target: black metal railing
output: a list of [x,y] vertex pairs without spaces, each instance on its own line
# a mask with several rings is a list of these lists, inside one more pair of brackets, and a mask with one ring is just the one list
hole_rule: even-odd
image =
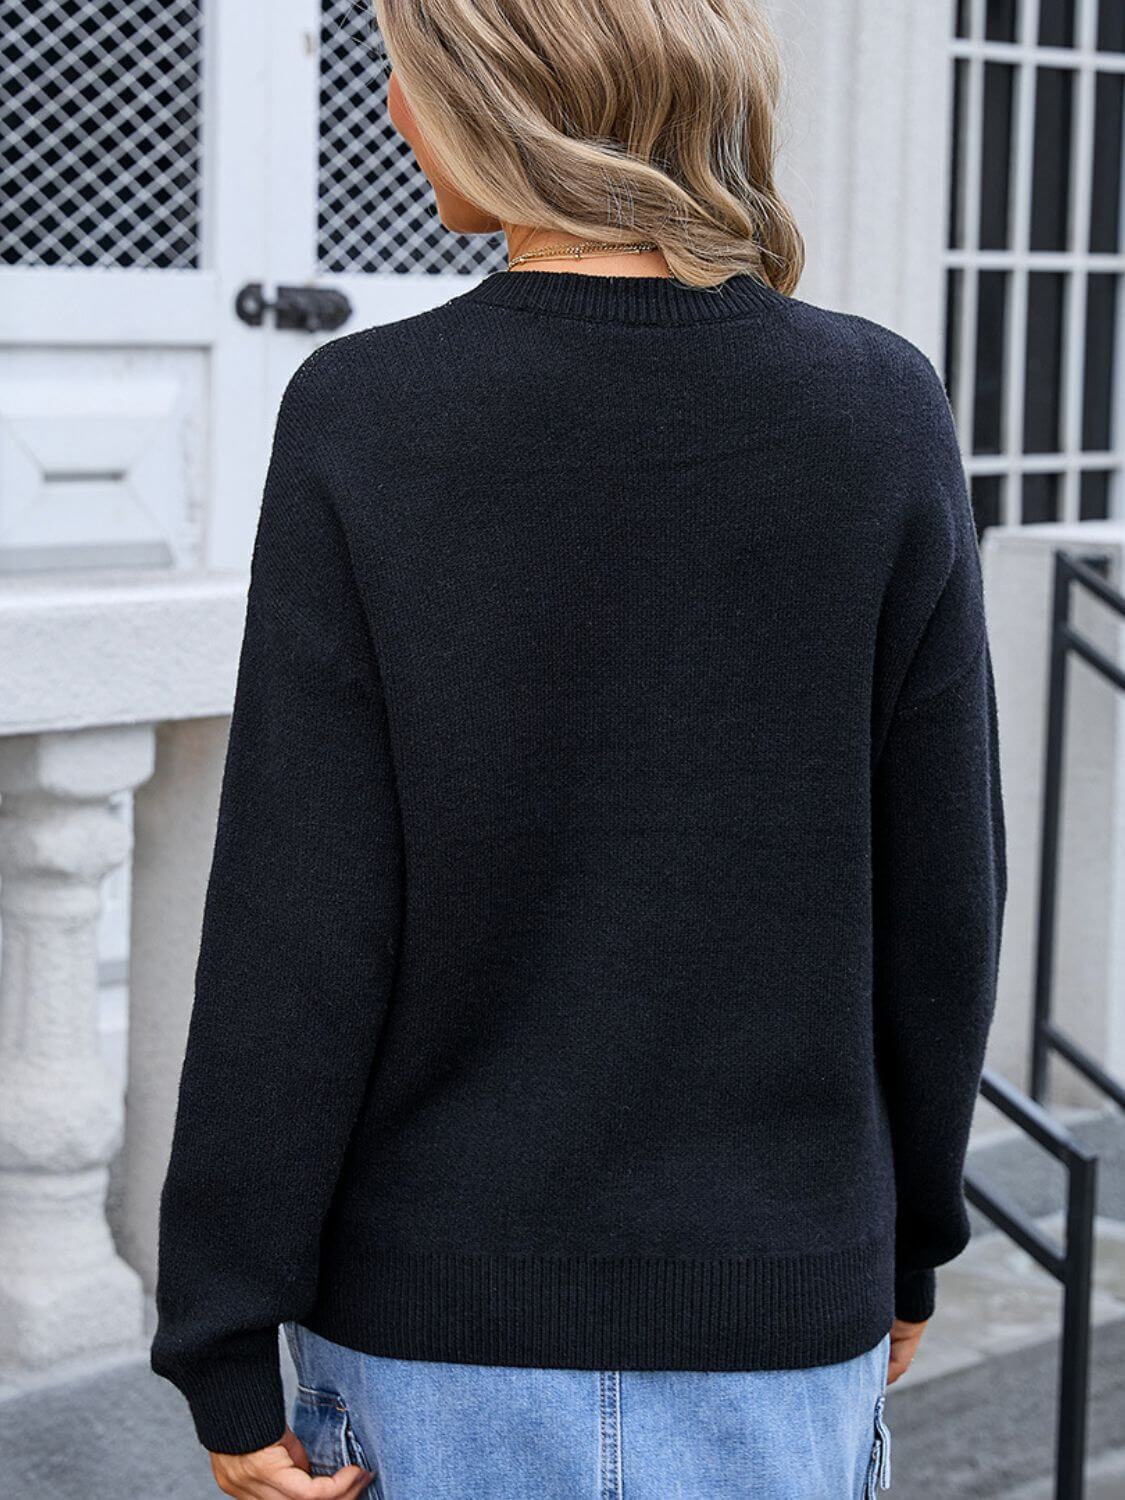
[[1081,585],[1121,618],[1125,619],[1125,595],[1108,583],[1101,571],[1109,561],[1103,557],[1078,557],[1061,549],[1055,554],[1042,823],[1030,1091],[1033,1100],[1041,1104],[1046,1098],[1050,1054],[1057,1053],[1102,1093],[1125,1110],[1125,1086],[1106,1071],[1082,1046],[1056,1025],[1052,1014],[1054,965],[1057,916],[1068,662],[1073,653],[1119,690],[1125,691],[1125,670],[1076,629],[1071,618],[1074,586]]
[[981,1087],[981,1095],[1065,1167],[1067,1178],[1064,1243],[1059,1246],[1019,1207],[981,1182],[972,1172],[965,1175],[965,1197],[1061,1284],[1064,1296],[1058,1384],[1055,1454],[1055,1500],[1082,1500],[1084,1491],[1091,1304],[1094,1252],[1097,1157],[1042,1108],[993,1071],[986,1068]]
[[1125,620],[1125,596],[1103,576],[1109,562],[1105,556],[1078,557],[1062,549],[1055,553],[1050,648],[1032,1037],[1030,1099],[989,1068],[984,1071],[981,1095],[1064,1166],[1067,1178],[1064,1240],[1060,1246],[1019,1207],[968,1172],[965,1181],[966,1199],[1060,1283],[1064,1295],[1057,1403],[1055,1500],[1082,1500],[1084,1485],[1096,1206],[1097,1155],[1045,1111],[1050,1056],[1058,1054],[1107,1097],[1125,1109],[1125,1087],[1053,1020],[1053,984],[1058,905],[1068,667],[1070,656],[1075,654],[1118,690],[1125,691],[1125,670],[1075,627],[1072,608],[1075,587],[1084,588],[1119,617]]

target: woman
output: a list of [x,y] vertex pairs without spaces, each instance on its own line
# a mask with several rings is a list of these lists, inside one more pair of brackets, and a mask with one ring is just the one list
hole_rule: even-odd
[[[385,0],[378,15],[394,68],[392,114],[430,179],[449,230],[506,233],[510,266],[434,311],[329,343],[301,366],[282,403],[260,521],[175,1140],[164,1196],[155,1367],[185,1392],[221,1489],[241,1500],[464,1499],[829,1500],[870,1495],[889,1478],[883,1387],[906,1367],[933,1307],[934,1269],[965,1245],[962,1164],[993,998],[1004,876],[994,703],[975,538],[949,408],[935,371],[911,345],[879,327],[794,300],[801,244],[772,183],[775,56],[749,0]],[[284,1323],[302,1385],[288,1430],[278,1366],[278,1325]]]

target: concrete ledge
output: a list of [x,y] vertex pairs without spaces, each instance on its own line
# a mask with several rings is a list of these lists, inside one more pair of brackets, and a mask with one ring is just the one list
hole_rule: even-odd
[[6,579],[0,594],[0,737],[39,731],[224,716],[230,712],[245,615],[247,579],[242,573],[107,573],[103,575],[46,573]]

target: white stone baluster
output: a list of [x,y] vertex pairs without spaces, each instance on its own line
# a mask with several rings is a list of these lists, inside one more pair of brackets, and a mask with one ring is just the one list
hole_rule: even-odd
[[139,1277],[117,1256],[104,1214],[109,1163],[121,1136],[122,1102],[100,1055],[97,1027],[97,936],[102,880],[128,856],[129,832],[107,803],[112,795],[142,783],[152,772],[154,735],[148,725],[25,734],[0,740],[0,918],[4,935],[0,972],[0,1366],[25,1370],[130,1342],[142,1333],[143,1302]]

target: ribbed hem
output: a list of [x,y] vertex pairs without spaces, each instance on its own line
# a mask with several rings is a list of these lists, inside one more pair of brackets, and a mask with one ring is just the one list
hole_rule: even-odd
[[908,1322],[924,1322],[932,1317],[935,1309],[936,1291],[936,1277],[933,1269],[925,1269],[901,1274],[895,1280],[895,1317]]
[[391,1251],[365,1243],[364,1233],[339,1226],[323,1256],[317,1305],[300,1321],[323,1337],[361,1352],[392,1358],[544,1368],[728,1371],[807,1367],[841,1362],[867,1351],[884,1337],[892,1323],[892,1247],[879,1241],[825,1254],[718,1259],[545,1257]]
[[163,1361],[153,1367],[178,1387],[188,1401],[198,1439],[211,1452],[231,1454],[250,1453],[279,1441],[287,1425],[278,1349],[278,1333],[263,1336],[262,1352],[257,1356],[217,1357],[205,1363],[171,1367]]
[[476,302],[574,318],[646,325],[679,325],[698,324],[766,310],[788,301],[784,296],[748,274],[735,275],[716,288],[694,288],[663,276],[615,276],[567,271],[517,270],[495,272],[455,299],[458,303]]

